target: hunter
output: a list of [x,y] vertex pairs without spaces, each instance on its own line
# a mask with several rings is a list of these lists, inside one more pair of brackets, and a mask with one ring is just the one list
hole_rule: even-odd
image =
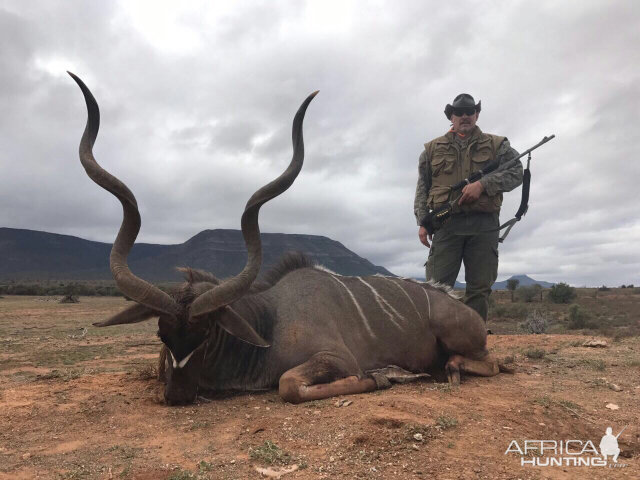
[[427,143],[419,158],[419,172],[414,204],[414,212],[419,226],[419,239],[430,250],[426,266],[426,278],[453,287],[463,261],[465,268],[466,289],[464,302],[479,313],[486,322],[488,313],[488,299],[497,276],[498,262],[499,214],[502,203],[502,193],[511,191],[523,182],[523,170],[521,162],[517,161],[512,168],[499,169],[464,187],[459,198],[454,204],[452,214],[448,221],[431,236],[420,222],[428,212],[450,202],[451,186],[463,180],[495,160],[501,165],[518,156],[506,137],[483,133],[476,124],[481,110],[481,102],[476,103],[471,95],[463,93],[454,98],[453,104],[447,104],[444,113],[451,123],[451,129],[446,134]]

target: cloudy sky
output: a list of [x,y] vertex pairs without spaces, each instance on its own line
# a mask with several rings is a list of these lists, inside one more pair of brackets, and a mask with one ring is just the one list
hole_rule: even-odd
[[[76,72],[92,90],[101,107],[102,127],[94,150],[99,163],[127,183],[136,195],[144,221],[139,241],[180,244],[203,229],[237,228],[244,204],[253,191],[279,174],[289,162],[291,120],[300,103],[311,91],[320,90],[305,117],[306,165],[291,189],[261,209],[261,231],[324,235],[397,274],[419,277],[428,252],[419,241],[413,207],[418,158],[424,143],[449,129],[442,109],[460,92],[469,92],[484,105],[478,124],[484,131],[507,136],[515,148],[522,151],[552,133],[558,137],[534,153],[530,211],[501,247],[499,279],[523,273],[540,280],[585,285],[640,283],[640,193],[640,128],[640,1],[307,1],[121,1],[0,1],[0,226],[48,231],[111,242],[120,224],[121,208],[116,199],[87,179],[76,154],[87,112],[79,89],[64,71]],[[502,220],[513,215],[520,201],[520,189],[507,195]]]

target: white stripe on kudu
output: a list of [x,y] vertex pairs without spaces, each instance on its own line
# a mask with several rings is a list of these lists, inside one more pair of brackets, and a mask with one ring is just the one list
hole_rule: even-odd
[[398,287],[404,294],[409,300],[421,320],[424,320],[421,313],[415,304],[412,299],[401,284],[401,283],[390,277],[384,277],[391,281],[391,283]]
[[348,293],[353,302],[356,307],[359,314],[368,332],[372,337],[376,337],[369,324],[360,306],[355,297],[348,287],[341,281],[333,275],[331,273],[330,277],[344,287],[344,288]]
[[190,359],[193,354],[196,350],[193,351],[184,358],[179,362],[177,362],[171,350],[169,350],[172,360],[172,364],[173,368],[178,369],[180,369],[184,367]]
[[[365,281],[360,277],[354,277],[359,280],[371,290],[377,302],[380,307],[388,316],[392,323],[393,323],[401,330],[403,330],[401,326],[394,320],[393,315],[394,314],[398,317],[406,321],[406,319],[389,304],[375,289],[375,288]],[[385,305],[390,308],[393,312],[393,314],[385,308]]]
[[424,288],[421,284],[421,287],[425,294],[427,299],[428,307],[428,319],[431,320],[431,316],[430,301],[428,293],[426,288]]

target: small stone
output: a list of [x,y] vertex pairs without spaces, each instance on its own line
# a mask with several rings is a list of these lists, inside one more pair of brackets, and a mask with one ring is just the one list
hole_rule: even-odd
[[609,388],[614,391],[619,392],[623,390],[621,387],[616,384],[608,384]]
[[513,430],[513,428],[511,427],[505,426],[501,427],[506,430]]
[[581,345],[585,347],[600,348],[606,348],[607,346],[607,342],[603,340],[597,340],[592,340],[586,341]]
[[422,434],[421,433],[417,433],[413,435],[413,438],[417,441],[422,442],[424,439]]
[[619,406],[615,404],[612,403],[608,403],[606,406],[607,409],[614,410],[618,410],[619,408]]
[[26,453],[22,455],[22,459],[25,460],[29,459],[31,457],[31,453]]
[[335,461],[335,457],[334,456],[330,456],[329,459],[330,462],[334,462]]
[[417,444],[413,443],[412,444],[412,448],[415,450],[419,450],[419,448]]

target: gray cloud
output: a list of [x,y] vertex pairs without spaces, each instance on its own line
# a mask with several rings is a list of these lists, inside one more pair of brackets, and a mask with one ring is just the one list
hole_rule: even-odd
[[[421,276],[427,251],[418,241],[412,210],[418,158],[424,143],[448,130],[443,106],[464,90],[484,102],[479,124],[485,131],[508,136],[515,148],[522,150],[553,132],[557,138],[534,154],[530,211],[501,248],[500,278],[524,272],[544,280],[594,285],[640,283],[635,245],[640,241],[636,186],[640,171],[637,157],[640,64],[637,52],[639,9],[635,2],[504,2],[448,6],[438,2],[254,2],[243,4],[111,2],[13,2],[0,5],[0,108],[0,225],[64,233],[111,242],[120,223],[120,205],[87,178],[77,159],[77,147],[86,117],[82,96],[64,72],[68,68],[84,78],[101,106],[102,125],[94,153],[103,166],[126,182],[136,195],[144,218],[140,241],[178,243],[206,228],[238,228],[242,207],[253,191],[279,174],[291,157],[291,120],[299,104],[313,89],[322,91],[310,106],[305,123],[306,165],[291,190],[264,207],[260,220],[263,231],[327,235],[400,275]],[[503,221],[518,208],[520,190],[506,195]]]

